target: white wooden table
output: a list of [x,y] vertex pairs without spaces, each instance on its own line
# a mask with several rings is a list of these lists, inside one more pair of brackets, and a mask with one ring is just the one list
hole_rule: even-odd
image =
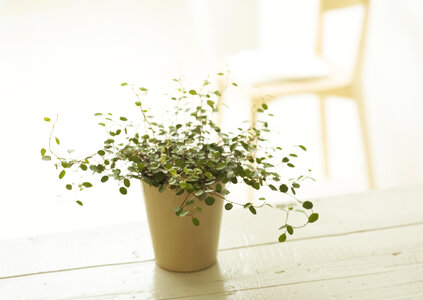
[[423,299],[423,186],[322,199],[315,204],[321,217],[318,222],[296,233],[292,239],[282,244],[276,242],[280,213],[269,208],[254,216],[243,210],[227,212],[224,217],[218,263],[209,269],[200,272],[183,274],[166,271],[156,267],[146,224],[134,223],[92,230],[4,241],[0,241],[0,299],[217,299]]

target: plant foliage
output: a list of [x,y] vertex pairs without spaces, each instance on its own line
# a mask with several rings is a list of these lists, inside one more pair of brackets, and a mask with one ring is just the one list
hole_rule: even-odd
[[[229,190],[226,188],[231,184],[245,184],[256,190],[267,189],[289,196],[297,202],[297,210],[292,206],[280,209],[284,212],[281,229],[282,233],[278,239],[281,243],[286,240],[287,234],[292,235],[295,229],[316,221],[319,215],[313,211],[313,205],[310,201],[302,202],[295,197],[296,191],[304,180],[313,178],[307,175],[283,181],[282,174],[295,167],[294,162],[299,152],[308,150],[302,145],[295,146],[298,151],[285,152],[281,147],[272,147],[266,137],[271,132],[268,123],[260,120],[250,126],[237,128],[237,132],[224,132],[213,120],[213,116],[218,112],[222,91],[213,89],[209,81],[205,80],[199,89],[185,89],[180,79],[174,79],[177,85],[177,93],[169,98],[173,104],[171,122],[157,123],[145,107],[146,97],[148,92],[146,88],[138,88],[122,82],[121,86],[131,88],[135,96],[135,105],[143,122],[143,128],[138,128],[124,116],[116,116],[111,113],[95,113],[98,125],[105,128],[107,135],[102,148],[90,155],[81,159],[66,158],[59,155],[54,147],[60,147],[60,139],[52,136],[58,119],[54,121],[46,116],[44,120],[52,125],[47,149],[41,149],[41,158],[46,161],[54,160],[59,173],[59,179],[66,180],[66,171],[70,169],[97,174],[99,183],[104,183],[111,179],[118,181],[120,193],[126,196],[133,180],[141,180],[156,187],[161,191],[168,189],[179,195],[186,194],[185,200],[174,209],[176,215],[181,217],[190,216],[194,226],[200,226],[201,208],[194,204],[201,201],[210,206],[219,198],[225,201],[225,210],[231,210],[235,205],[243,207],[255,215],[258,209],[266,205],[271,206],[263,196],[255,203],[238,203],[228,199]],[[295,211],[306,215],[304,224],[297,226],[289,224],[289,214]],[[96,183],[84,181],[78,184],[72,183],[65,183],[66,190],[84,190],[92,187]],[[272,116],[266,103],[262,103],[257,112],[268,117]],[[77,204],[83,206],[82,202],[78,199]]]

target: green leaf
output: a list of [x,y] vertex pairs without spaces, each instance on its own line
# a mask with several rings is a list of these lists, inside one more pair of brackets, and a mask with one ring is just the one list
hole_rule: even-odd
[[291,163],[287,163],[287,166],[292,168],[296,167]]
[[46,161],[50,161],[51,160],[51,156],[44,156],[43,155],[42,160]]
[[109,177],[109,176],[106,175],[101,178],[101,182],[103,183],[107,181],[108,181]]
[[205,199],[205,203],[210,206],[214,204],[215,203],[215,199],[212,197],[210,196]]
[[127,193],[127,189],[124,187],[120,187],[119,191],[120,191],[121,194],[126,195]]
[[216,187],[216,192],[220,193],[222,190],[222,185],[221,184],[217,184]]
[[294,157],[298,157],[298,155],[292,153],[290,154],[289,155],[289,156]]
[[83,185],[83,186],[87,188],[89,188],[93,186],[90,182],[85,182],[81,184]]
[[126,83],[121,83],[121,86],[125,86],[129,84],[125,82]]
[[62,179],[65,175],[66,174],[65,170],[62,170],[59,175],[59,179]]
[[286,229],[287,227],[287,231],[291,236],[293,233],[293,227],[289,225],[287,225]]
[[142,91],[148,91],[146,88],[142,87],[140,87],[139,90]]
[[188,206],[189,206],[193,205],[195,201],[193,200],[195,199],[191,199],[185,204]]
[[168,170],[170,174],[171,173],[173,176],[177,175],[177,171],[173,168],[172,168]]
[[183,194],[184,193],[184,189],[178,189],[176,193],[177,196],[178,194],[178,196]]
[[285,233],[281,235],[280,235],[278,239],[280,243],[281,242],[285,242],[286,240],[286,234]]
[[193,217],[192,216],[192,221],[195,226],[199,226],[200,224],[199,220],[197,218]]
[[289,162],[289,158],[288,157],[284,157],[282,160],[283,163],[285,163]]
[[66,187],[67,190],[72,190],[72,185],[71,184],[67,184]]
[[271,190],[276,191],[277,189],[274,185],[270,184],[268,185]]
[[305,201],[302,206],[304,207],[302,208],[308,209],[312,209],[313,207],[313,203],[309,201]]
[[193,95],[197,95],[197,92],[195,90],[191,90],[190,89],[189,94]]
[[279,190],[283,193],[286,193],[288,190],[288,186],[284,184],[283,184],[279,186]]
[[86,171],[87,170],[87,166],[85,164],[81,164],[80,167],[82,170]]
[[300,184],[296,183],[294,183],[291,185],[295,188],[300,188]]
[[263,109],[266,110],[268,109],[268,105],[265,103],[263,103],[262,106]]
[[230,203],[228,203],[225,205],[225,209],[227,210],[231,210],[233,207],[234,206]]
[[251,213],[255,215],[257,213],[256,210],[253,206],[249,206],[249,209]]
[[97,153],[101,156],[104,156],[105,155],[105,151],[101,150],[100,149]]
[[126,178],[125,177],[124,181],[123,181],[125,186],[129,188],[130,186],[130,180]]
[[201,212],[202,211],[201,207],[194,207],[194,208],[197,212]]
[[125,117],[121,116],[120,119],[122,121],[126,121],[129,120]]
[[198,190],[193,194],[198,197],[199,196],[200,196],[205,192],[202,190]]
[[103,114],[101,113],[95,113],[94,116],[101,116]]
[[44,117],[44,121],[49,122],[52,120],[48,117]]
[[319,216],[318,213],[312,213],[309,217],[308,221],[311,223],[313,223],[318,220]]
[[183,217],[189,214],[189,212],[190,211],[186,210],[179,214],[180,217]]
[[237,87],[239,85],[233,82],[232,85]]
[[97,124],[104,127],[105,125],[105,123],[99,123]]
[[214,101],[210,100],[208,100],[207,103],[213,110],[214,108]]
[[298,145],[302,150],[307,151],[306,147],[302,145]]
[[174,206],[174,211],[177,216],[179,216],[182,211],[182,208],[180,206],[176,206],[175,208]]
[[81,201],[77,200],[76,203],[81,206],[83,206],[83,203]]
[[42,157],[45,156],[46,152],[46,149],[42,148],[41,151],[41,155]]
[[221,162],[217,164],[216,169],[217,170],[221,170],[225,168],[226,167],[226,163],[225,162]]

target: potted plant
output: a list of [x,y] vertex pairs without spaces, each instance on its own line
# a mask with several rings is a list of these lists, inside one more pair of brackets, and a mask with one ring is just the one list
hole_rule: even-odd
[[[230,184],[245,184],[256,190],[265,188],[288,196],[296,201],[297,210],[306,216],[305,224],[298,226],[290,225],[288,216],[293,210],[294,204],[282,209],[287,214],[281,221],[279,241],[284,242],[288,235],[292,235],[295,229],[318,220],[318,214],[313,211],[313,204],[309,201],[302,202],[295,197],[296,190],[300,188],[300,183],[311,177],[309,175],[283,180],[281,169],[288,170],[295,167],[293,162],[297,157],[296,151],[285,153],[280,146],[272,147],[266,137],[270,131],[268,123],[262,120],[250,125],[238,128],[236,132],[224,132],[213,120],[213,115],[217,113],[222,91],[213,89],[209,81],[205,80],[199,89],[184,89],[181,79],[174,79],[177,85],[177,94],[169,96],[173,106],[170,118],[161,123],[156,122],[145,107],[147,89],[124,83],[120,85],[132,88],[135,98],[135,106],[139,111],[143,126],[140,128],[123,116],[116,117],[111,113],[96,113],[95,117],[100,119],[98,124],[106,129],[107,135],[103,147],[91,155],[79,159],[63,157],[53,146],[58,147],[60,143],[59,139],[53,135],[56,122],[47,117],[43,119],[52,125],[47,149],[41,148],[41,155],[43,160],[55,162],[59,179],[66,180],[66,174],[71,168],[83,172],[91,172],[94,180],[104,183],[111,179],[118,181],[120,194],[126,195],[130,187],[136,182],[142,182],[148,218],[157,264],[166,269],[177,271],[196,271],[212,265],[216,259],[222,209],[231,210],[235,205],[242,207],[255,215],[257,209],[266,205],[273,206],[262,196],[256,201],[247,203],[228,198]],[[82,190],[92,188],[95,181],[85,181],[77,183],[64,183],[67,190]],[[268,117],[274,116],[268,111],[267,103],[262,103],[257,112]],[[297,145],[298,151],[307,151],[303,145]],[[82,201],[76,200],[78,204],[82,206]]]

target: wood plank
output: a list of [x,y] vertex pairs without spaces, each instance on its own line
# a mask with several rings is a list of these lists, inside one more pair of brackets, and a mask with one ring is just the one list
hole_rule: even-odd
[[414,225],[396,228],[313,239],[293,241],[282,244],[274,244],[220,251],[218,264],[202,272],[183,274],[165,271],[157,267],[153,261],[139,263],[100,267],[0,280],[0,294],[7,299],[43,299],[47,298],[108,299],[142,298],[171,299],[192,296],[211,297],[216,298],[230,296],[234,299],[244,299],[248,296],[262,295],[266,289],[266,299],[282,295],[295,299],[304,299],[304,295],[318,295],[325,299],[342,297],[346,295],[356,299],[364,299],[372,297],[374,292],[379,292],[386,297],[385,289],[398,296],[404,288],[410,298],[422,296],[421,283],[423,279],[423,240],[421,235],[423,225]]
[[[143,223],[132,223],[69,233],[49,235],[25,239],[0,241],[0,279],[6,277],[22,274],[108,264],[130,263],[154,259],[147,224]],[[297,240],[342,234],[350,232],[357,232],[407,224],[415,224],[423,222],[423,200],[423,185],[413,188],[399,189],[325,198],[317,200],[317,209],[320,214],[320,220],[316,223],[295,233],[293,240]],[[244,210],[231,211],[224,214],[221,237],[220,250],[274,243],[278,235],[278,229],[282,215],[279,211],[266,207],[255,216]]]

